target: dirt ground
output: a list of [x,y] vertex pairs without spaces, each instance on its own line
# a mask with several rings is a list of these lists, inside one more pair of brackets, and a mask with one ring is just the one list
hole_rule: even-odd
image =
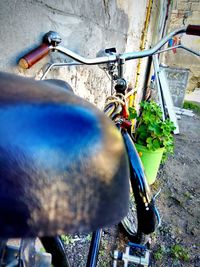
[[[195,117],[188,117],[182,115],[179,121],[180,130],[180,134],[175,136],[175,152],[160,169],[157,180],[152,189],[155,192],[161,188],[161,192],[157,201],[157,205],[161,214],[162,222],[160,228],[151,237],[151,243],[150,248],[152,252],[150,266],[155,267],[169,266],[176,267],[184,266],[185,267],[200,267],[200,175],[200,117],[196,115]],[[101,246],[98,266],[103,267],[112,266],[112,260],[111,256],[114,249],[120,249],[123,251],[128,240],[121,234],[117,226],[110,229],[103,229],[103,238]],[[77,267],[85,266],[85,261],[89,246],[90,235],[78,235],[74,236],[68,236],[65,242],[67,244],[66,249],[71,261],[72,266]],[[123,266],[121,263],[117,266]]]
[[162,217],[162,224],[155,236],[152,237],[153,262],[151,266],[200,266],[200,117],[197,116],[193,117],[181,116],[181,120],[179,122],[180,130],[180,134],[175,136],[175,151],[173,156],[169,158],[165,165],[159,171],[157,183],[154,187],[158,187],[162,189],[158,202],[158,206]]

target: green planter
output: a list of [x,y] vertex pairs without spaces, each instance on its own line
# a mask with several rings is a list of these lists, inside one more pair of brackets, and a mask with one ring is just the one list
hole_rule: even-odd
[[135,144],[135,145],[140,157],[143,164],[143,165],[147,179],[148,184],[150,185],[154,183],[156,179],[157,174],[161,161],[164,150],[164,148],[160,148],[154,151],[149,150],[144,146],[137,144]]

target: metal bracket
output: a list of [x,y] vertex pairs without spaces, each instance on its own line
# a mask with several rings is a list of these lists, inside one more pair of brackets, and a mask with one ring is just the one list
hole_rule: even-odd
[[139,244],[129,243],[130,244],[126,247],[125,252],[120,252],[117,250],[114,251],[114,256],[113,267],[117,267],[117,262],[119,261],[123,261],[124,265],[122,266],[127,267],[128,267],[128,264],[131,263],[139,264],[145,266],[149,266],[150,252],[150,251],[146,249],[146,247],[138,245]]

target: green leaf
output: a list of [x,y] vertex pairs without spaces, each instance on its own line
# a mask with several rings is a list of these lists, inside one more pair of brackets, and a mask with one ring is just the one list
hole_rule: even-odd
[[173,132],[175,128],[174,124],[168,119],[164,121],[162,119],[162,112],[159,105],[153,101],[148,102],[143,100],[140,104],[141,109],[141,113],[139,117],[136,117],[137,123],[137,128],[133,134],[134,139],[138,143],[142,145],[147,147],[148,149],[155,150],[164,146],[165,150],[163,157],[163,159],[166,159],[168,154],[173,153],[174,144],[173,139]]
[[132,120],[137,118],[137,113],[135,108],[134,107],[130,107],[128,108],[129,112],[129,118],[127,119]]
[[160,141],[158,139],[154,139],[156,140],[153,140],[153,146],[155,150],[159,148],[160,148]]
[[153,139],[152,137],[148,137],[146,140],[147,143],[150,144],[152,143]]

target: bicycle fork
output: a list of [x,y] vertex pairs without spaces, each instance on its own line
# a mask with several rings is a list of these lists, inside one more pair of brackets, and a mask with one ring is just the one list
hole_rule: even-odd
[[155,198],[151,194],[150,189],[146,180],[142,164],[136,149],[132,140],[130,136],[126,130],[122,130],[122,134],[128,154],[130,166],[130,176],[132,188],[134,195],[136,203],[138,222],[138,227],[142,233],[147,235],[153,233],[158,225],[160,224],[160,217],[158,212],[155,206]]

